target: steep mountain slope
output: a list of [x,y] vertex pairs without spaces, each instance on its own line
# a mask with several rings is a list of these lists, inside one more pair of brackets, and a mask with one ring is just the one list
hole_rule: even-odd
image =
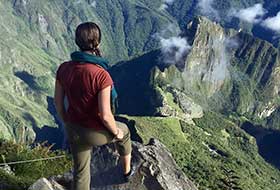
[[[173,23],[173,31],[177,30],[177,20],[182,29],[194,15],[201,14],[198,5],[198,1],[175,1],[168,6],[166,10],[160,8],[164,2],[143,0],[135,1],[130,0],[120,1],[62,1],[56,0],[52,2],[46,1],[5,0],[0,3],[0,8],[2,13],[0,18],[1,22],[0,36],[1,40],[1,89],[6,89],[1,91],[2,96],[0,106],[3,113],[1,117],[2,137],[32,141],[34,137],[31,127],[55,126],[54,110],[52,108],[52,98],[47,98],[53,94],[54,75],[58,64],[68,59],[68,54],[75,49],[73,39],[75,26],[82,21],[93,20],[100,24],[104,32],[102,48],[112,63],[150,51],[159,47],[157,34],[166,29],[169,24]],[[227,18],[221,14],[231,7],[238,7],[242,8],[251,6],[255,3],[263,3],[268,10],[277,10],[279,2],[273,1],[266,2],[258,1],[222,1],[215,1],[212,6],[218,10],[222,18]],[[235,102],[235,108],[244,114],[244,110],[248,103],[242,106],[243,102]],[[262,107],[267,107],[267,110],[271,110],[272,106],[266,102]],[[221,18],[220,22],[227,26],[226,21]],[[232,24],[236,28],[240,28],[240,24]],[[242,53],[240,48],[240,56],[248,56]],[[269,121],[277,119],[273,117]],[[249,25],[244,24],[245,28]]]
[[[168,146],[177,162],[186,174],[199,185],[200,189],[217,189],[226,188],[225,181],[236,180],[237,186],[243,189],[267,189],[277,190],[279,186],[279,171],[266,162],[265,159],[274,165],[279,167],[277,145],[279,134],[275,134],[271,131],[265,131],[264,127],[279,129],[279,123],[275,120],[270,119],[274,114],[277,119],[279,111],[275,111],[279,106],[278,90],[279,86],[279,78],[278,74],[279,66],[278,50],[271,44],[243,32],[225,29],[203,17],[198,17],[190,22],[183,34],[192,46],[185,60],[168,66],[161,62],[162,52],[154,51],[129,61],[116,64],[111,71],[120,96],[119,101],[119,113],[138,116],[123,116],[129,118],[128,124],[135,127],[134,137],[138,133],[138,141],[147,142],[150,137],[157,137]],[[250,122],[258,122],[264,124],[258,132],[251,132],[256,130]],[[275,125],[265,124],[267,120]],[[150,117],[152,115],[165,117]],[[242,128],[246,130],[249,134],[245,133]]]
[[[151,137],[156,137],[168,147],[177,163],[190,179],[195,182],[199,189],[203,190],[210,189],[222,189],[239,188],[243,190],[278,190],[280,181],[280,172],[265,161],[258,153],[258,148],[255,139],[246,133],[238,126],[223,116],[213,112],[204,112],[204,116],[200,119],[194,119],[194,125],[190,125],[181,120],[171,117],[167,118],[159,117],[128,117],[128,124],[131,128],[135,127],[137,133],[143,142],[146,144]],[[230,185],[228,181],[233,181],[235,185]]]
[[[15,0],[12,2],[9,0],[5,0],[5,7],[10,7],[13,15],[20,20],[25,27],[25,35],[33,38],[33,42],[53,55],[62,59],[68,58],[69,50],[76,49],[73,42],[74,32],[77,25],[82,22],[89,21],[97,22],[101,26],[103,33],[103,48],[106,55],[111,61],[123,60],[131,56],[151,49],[155,47],[155,39],[150,35],[161,29],[163,25],[169,22],[174,22],[174,19],[167,14],[152,7],[148,6],[142,1],[133,1],[129,0],[121,1],[79,1],[75,0],[67,1],[61,1],[57,0],[52,2],[48,1],[31,1]],[[15,25],[19,27],[18,23]]]
[[[280,84],[279,79],[279,51],[270,44],[262,40],[255,38],[247,33],[224,29],[220,26],[203,17],[196,17],[188,26],[185,32],[186,37],[192,46],[189,52],[185,62],[167,67],[160,61],[161,53],[156,51],[147,54],[141,57],[125,63],[118,64],[112,68],[112,73],[115,78],[116,84],[120,91],[120,108],[119,112],[122,113],[146,115],[152,113],[156,114],[157,108],[165,104],[163,100],[162,94],[166,93],[166,102],[173,98],[179,105],[180,101],[179,94],[185,94],[185,99],[191,98],[193,102],[200,105],[205,109],[209,109],[217,111],[227,115],[234,114],[242,115],[255,122],[265,122],[279,106],[279,96],[278,98]],[[132,96],[129,92],[133,92],[133,88],[136,96]],[[278,128],[275,123],[269,127]],[[180,111],[187,113],[186,109]],[[181,101],[181,110],[183,106]],[[145,110],[145,113],[139,110]]]
[[[67,59],[69,53],[75,49],[73,41],[74,29],[79,22],[93,20],[100,24],[104,33],[104,42],[102,48],[112,63],[123,60],[132,59],[117,64],[111,70],[120,96],[118,114],[128,114],[129,124],[133,126],[135,139],[146,143],[150,137],[157,137],[168,146],[180,167],[203,189],[220,189],[226,181],[238,178],[238,184],[243,190],[260,189],[279,190],[280,172],[267,163],[259,156],[257,142],[240,128],[246,122],[262,123],[263,127],[279,129],[280,112],[279,107],[279,51],[269,43],[253,37],[247,33],[222,28],[220,25],[202,17],[191,19],[199,11],[195,9],[198,1],[176,1],[165,10],[159,9],[163,1],[135,0],[115,1],[111,0],[83,1],[3,0],[0,4],[0,34],[0,74],[1,78],[0,119],[0,138],[14,139],[20,142],[33,141],[35,137],[34,128],[46,126],[54,127],[58,124],[52,103],[52,98],[55,72],[58,64]],[[155,34],[165,30],[170,23],[175,23],[171,31],[175,33],[178,28],[176,18],[184,32],[181,37],[185,37],[191,46],[185,59],[171,65],[163,64],[162,53],[158,50],[159,44]],[[235,3],[242,7],[246,7],[260,1],[219,1],[214,6],[222,12]],[[226,23],[238,28],[243,24]],[[277,3],[270,4],[266,6],[277,7]],[[252,26],[246,26],[250,32]]]
[[[246,116],[254,121],[265,120],[279,105],[279,100],[278,96],[279,92],[279,51],[270,44],[245,33],[231,30],[225,30],[218,25],[211,22],[203,17],[199,17],[190,23],[186,32],[189,36],[189,40],[192,46],[185,63],[185,69],[181,72],[177,71],[174,79],[174,67],[166,68],[164,72],[160,72],[156,77],[155,81],[161,81],[172,85],[176,88],[181,89],[198,103],[206,108],[210,108],[225,114],[235,113]],[[170,72],[171,76],[168,76]]]
[[100,24],[103,32],[103,39],[102,48],[106,54],[105,56],[113,63],[119,60],[124,60],[131,56],[159,47],[157,41],[152,35],[159,31],[168,23],[176,21],[165,12],[159,10],[142,1],[96,1],[79,1],[73,0],[69,1],[17,0],[4,0],[0,2],[0,19],[1,23],[0,34],[0,72],[1,80],[0,84],[1,92],[0,107],[1,111],[0,118],[0,124],[1,128],[0,137],[8,139],[15,139],[21,142],[32,142],[36,136],[31,127],[57,126],[52,100],[54,83],[54,78],[57,67],[62,61],[69,59],[69,53],[76,49],[74,43],[74,30],[77,25],[84,21],[93,21]]

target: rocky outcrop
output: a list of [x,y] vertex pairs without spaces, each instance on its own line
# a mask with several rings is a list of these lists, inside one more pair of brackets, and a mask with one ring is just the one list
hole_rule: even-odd
[[188,23],[187,30],[195,31],[194,35],[194,39],[188,36],[187,37],[192,45],[192,48],[189,54],[185,63],[185,68],[182,74],[183,75],[184,83],[185,88],[191,90],[197,89],[196,87],[197,85],[202,86],[203,84],[203,89],[205,96],[209,97],[221,89],[225,81],[230,78],[229,70],[230,60],[230,52],[226,51],[228,47],[235,44],[229,44],[234,43],[231,39],[231,34],[223,28],[218,24],[214,23],[203,17],[199,17]]
[[42,178],[40,179],[33,184],[28,190],[65,190],[65,188],[59,184],[54,180],[49,180],[45,178]]
[[[278,99],[280,85],[279,70],[280,66],[279,55],[279,51],[271,44],[263,40],[257,38],[240,30],[225,29],[222,26],[203,17],[197,17],[191,21],[181,35],[180,38],[185,38],[191,46],[184,61],[180,61],[183,65],[178,66],[175,62],[173,65],[166,65],[161,58],[163,52],[157,51],[150,52],[144,55],[126,62],[119,63],[112,68],[112,72],[116,86],[119,91],[119,114],[138,115],[155,115],[167,117],[175,117],[185,121],[191,124],[193,118],[200,118],[203,114],[203,110],[210,110],[225,113],[236,113],[239,115],[246,115],[247,118],[253,121],[257,121],[276,120],[279,116],[278,112],[273,114],[280,106]],[[271,122],[267,122],[268,127],[279,128],[279,126],[271,125]]]
[[157,93],[158,99],[158,101],[162,101],[156,109],[156,115],[166,117],[172,117],[177,118],[190,124],[194,124],[193,120],[191,120],[195,118],[199,118],[203,117],[203,110],[201,106],[197,104],[189,97],[183,92],[177,89],[170,86],[166,87],[162,87],[162,88],[158,86],[158,87],[155,88]]
[[[199,118],[203,116],[203,111],[202,107],[194,102],[183,90],[183,89],[173,85],[172,80],[179,80],[181,73],[173,66],[163,72],[159,69],[158,60],[161,51],[153,51],[127,62],[122,62],[117,64],[110,69],[117,89],[119,94],[118,101],[118,107],[117,114],[138,115],[153,115],[167,117],[174,117],[185,121],[188,123],[193,124],[192,118]],[[136,84],[138,85],[131,85]]]
[[255,120],[264,119],[270,116],[279,107],[278,96],[280,87],[279,72],[280,65],[279,56],[279,52],[272,44],[254,37],[242,31],[237,31],[223,28],[222,26],[203,17],[197,17],[188,24],[182,35],[187,39],[191,47],[184,63],[184,69],[175,67],[174,65],[156,71],[153,80],[158,85],[162,87],[168,85],[186,94],[193,103],[200,105],[204,109],[208,109],[218,111],[236,112],[241,115],[246,114],[251,119]]
[[[119,161],[119,156],[115,150],[114,145],[104,146],[95,149],[92,156],[91,167],[92,182],[91,187],[92,190],[162,190],[198,190],[195,186],[177,166],[171,154],[164,145],[157,140],[151,139],[148,145],[144,145],[134,142],[133,145],[133,164],[136,168],[136,172],[129,183],[124,183],[122,176],[122,170]],[[41,179],[34,184],[29,190],[45,190],[60,189],[55,187],[57,182],[68,188],[73,176],[69,173],[64,175],[50,178],[48,182],[44,179]],[[45,187],[49,188],[44,189]]]

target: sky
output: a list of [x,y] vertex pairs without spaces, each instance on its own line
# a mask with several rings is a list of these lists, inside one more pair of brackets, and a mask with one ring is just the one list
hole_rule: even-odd
[[[263,4],[259,3],[258,3],[251,6],[240,9],[240,8],[231,7],[227,16],[229,19],[235,17],[235,18],[239,18],[241,21],[246,22],[251,24],[255,24],[259,25],[276,33],[276,34],[280,34],[280,9],[276,16],[269,17],[265,16],[270,12],[264,8]],[[198,3],[197,7],[199,10],[200,14],[209,18],[213,20],[217,21],[221,20],[218,10],[217,10],[212,6],[215,2],[215,0],[199,0]]]

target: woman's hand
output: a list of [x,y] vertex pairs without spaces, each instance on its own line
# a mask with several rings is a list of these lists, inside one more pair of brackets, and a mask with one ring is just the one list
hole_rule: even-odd
[[99,114],[101,120],[105,126],[113,135],[115,140],[122,140],[124,136],[124,132],[120,129],[117,126],[113,115],[111,109],[110,99],[111,93],[111,86],[108,86],[99,92],[98,96]]
[[124,137],[124,132],[120,129],[118,127],[117,131],[118,129],[118,133],[115,135],[115,139],[120,140],[122,140]]

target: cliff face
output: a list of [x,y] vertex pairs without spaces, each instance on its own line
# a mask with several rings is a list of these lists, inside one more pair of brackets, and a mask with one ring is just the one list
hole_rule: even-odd
[[275,120],[277,114],[272,114],[279,106],[279,55],[279,51],[269,43],[254,37],[241,31],[229,30],[223,28],[218,24],[211,21],[203,17],[197,17],[188,24],[182,35],[187,39],[191,47],[188,52],[185,61],[168,66],[161,59],[163,52],[157,51],[151,52],[127,62],[118,64],[112,68],[112,72],[116,85],[120,92],[120,105],[119,113],[139,115],[152,115],[171,116],[176,117],[191,123],[192,118],[199,118],[203,116],[203,110],[208,110],[217,111],[224,114],[229,114],[233,113],[245,116],[252,120],[264,123],[268,123],[268,127],[278,127],[270,120]]
[[110,71],[114,80],[117,89],[119,94],[118,101],[118,105],[117,114],[124,114],[142,116],[162,116],[166,117],[171,116],[185,121],[192,124],[192,118],[201,118],[203,115],[203,111],[201,106],[197,104],[179,88],[175,88],[170,81],[181,77],[181,72],[171,65],[170,70],[164,72],[161,72],[158,67],[157,63],[160,55],[160,51],[153,51],[127,62],[122,62],[114,65]]
[[[131,117],[135,122],[136,130],[141,137],[140,139],[145,142],[152,136],[156,136],[169,147],[177,163],[190,178],[199,183],[201,189],[221,189],[226,188],[223,180],[238,177],[235,188],[248,189],[277,189],[277,181],[273,176],[279,176],[279,171],[266,162],[276,165],[269,160],[277,159],[279,154],[273,150],[266,151],[268,156],[258,154],[263,150],[263,146],[252,137],[240,128],[244,120],[265,123],[264,127],[270,127],[279,128],[279,102],[278,98],[279,78],[278,72],[279,68],[278,50],[269,43],[254,37],[242,31],[228,30],[223,28],[218,24],[202,17],[198,17],[188,24],[185,30],[178,38],[186,38],[190,46],[186,55],[185,59],[173,64],[166,64],[162,58],[164,51],[153,51],[131,60],[117,64],[112,69],[112,74],[119,90],[119,113],[124,114],[142,116],[140,117]],[[278,136],[272,138],[266,146],[277,147]],[[266,177],[265,173],[273,178],[272,182]],[[271,139],[266,134],[262,134],[265,139]],[[151,117],[151,115],[161,116],[165,117]],[[176,46],[170,47],[176,50]]]
[[164,69],[164,73],[158,70],[154,76],[155,83],[161,84],[157,81],[171,85],[171,87],[178,89],[190,97],[195,103],[200,105],[206,109],[210,109],[225,113],[235,112],[241,115],[246,115],[249,119],[265,121],[279,106],[278,94],[279,96],[279,51],[267,42],[261,40],[241,31],[228,30],[223,28],[218,24],[214,23],[203,17],[198,17],[189,23],[184,34],[192,46],[187,56],[183,69],[172,66]]
[[184,82],[184,87],[187,89],[185,90],[194,91],[198,90],[198,92],[205,94],[206,97],[210,97],[214,95],[218,91],[219,91],[227,79],[230,77],[228,69],[230,62],[230,55],[227,51],[230,41],[230,37],[227,33],[227,31],[218,24],[210,21],[203,17],[198,17],[192,21],[188,24],[186,33],[190,35],[185,37],[187,37],[192,45],[192,47],[189,53],[185,62],[185,68],[182,75]]

